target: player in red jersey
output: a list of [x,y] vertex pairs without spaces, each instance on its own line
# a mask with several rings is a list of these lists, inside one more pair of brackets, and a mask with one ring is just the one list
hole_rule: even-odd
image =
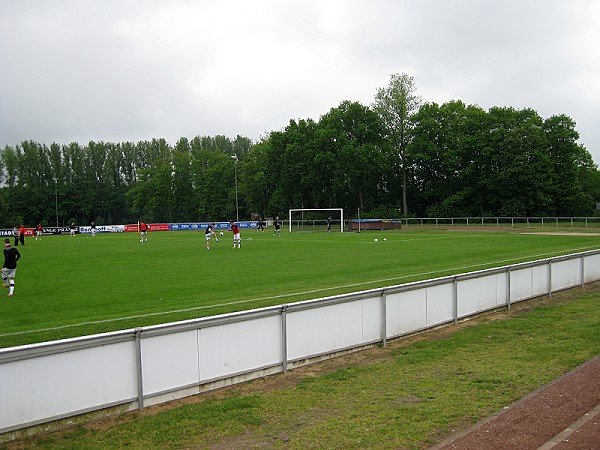
[[43,228],[40,222],[36,227],[35,234],[35,240],[41,240],[43,229]]
[[233,235],[233,248],[241,248],[241,240],[240,231],[238,226],[235,222],[231,221],[230,224],[230,230],[232,231]]
[[149,226],[142,220],[143,221],[139,222],[140,240],[141,243],[149,241],[148,240],[148,232]]

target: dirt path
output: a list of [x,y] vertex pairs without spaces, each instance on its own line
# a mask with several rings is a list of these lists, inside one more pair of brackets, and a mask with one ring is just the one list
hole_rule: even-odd
[[431,450],[459,449],[463,450],[548,449],[600,449],[600,356],[566,374],[523,399],[507,407],[483,421],[435,446]]

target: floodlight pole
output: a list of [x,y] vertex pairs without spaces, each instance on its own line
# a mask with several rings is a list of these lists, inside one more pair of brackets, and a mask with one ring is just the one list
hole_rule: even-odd
[[238,159],[237,154],[235,154],[230,157],[235,160],[234,161],[235,184],[235,188],[236,208],[236,222],[239,222],[239,214],[238,197],[238,193],[237,172],[237,167]]
[[55,203],[56,221],[56,226],[58,229],[59,225],[58,206],[57,193],[57,179],[56,177],[54,178],[55,184]]

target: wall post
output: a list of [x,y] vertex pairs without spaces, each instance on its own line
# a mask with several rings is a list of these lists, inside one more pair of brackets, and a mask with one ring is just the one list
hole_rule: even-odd
[[453,306],[453,310],[454,324],[458,323],[458,292],[457,286],[458,282],[457,277],[453,277],[452,301]]
[[507,311],[511,311],[511,274],[510,267],[507,268],[506,277],[506,287],[507,291],[506,296]]
[[140,412],[144,409],[143,386],[142,364],[141,345],[141,336],[142,328],[136,328],[134,334],[135,353],[136,361],[137,383],[137,387],[138,409]]
[[287,373],[287,363],[288,365],[287,356],[287,311],[288,305],[284,304],[281,308],[281,322],[282,344],[282,367],[283,373]]
[[387,345],[387,303],[386,298],[387,294],[385,289],[383,289],[381,293],[381,297],[382,307],[381,305],[382,317],[381,316],[382,323],[381,327],[382,329],[382,343],[384,347]]

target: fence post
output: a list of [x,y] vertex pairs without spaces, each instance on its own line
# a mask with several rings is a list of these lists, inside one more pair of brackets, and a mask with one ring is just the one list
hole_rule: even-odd
[[453,308],[454,324],[458,324],[458,301],[457,284],[458,282],[456,277],[454,277],[453,280],[453,287],[452,296]]
[[507,269],[506,287],[507,291],[506,297],[507,311],[511,311],[511,274],[510,265]]
[[583,288],[585,284],[585,260],[584,253],[582,253],[581,256],[580,268],[581,282],[581,287]]
[[137,383],[137,387],[138,409],[140,412],[144,410],[143,387],[142,360],[141,351],[141,336],[142,328],[136,328],[134,334],[134,340],[136,361]]
[[387,344],[387,303],[386,298],[387,294],[385,289],[383,289],[381,294],[382,306],[381,305],[382,316],[381,321],[382,319],[382,345],[385,347]]
[[281,321],[282,343],[282,367],[283,373],[287,373],[287,315],[287,311],[288,305],[284,304],[281,308]]
[[547,277],[548,287],[547,285],[548,292],[548,296],[551,297],[552,295],[552,261],[550,258],[548,261],[548,272]]

